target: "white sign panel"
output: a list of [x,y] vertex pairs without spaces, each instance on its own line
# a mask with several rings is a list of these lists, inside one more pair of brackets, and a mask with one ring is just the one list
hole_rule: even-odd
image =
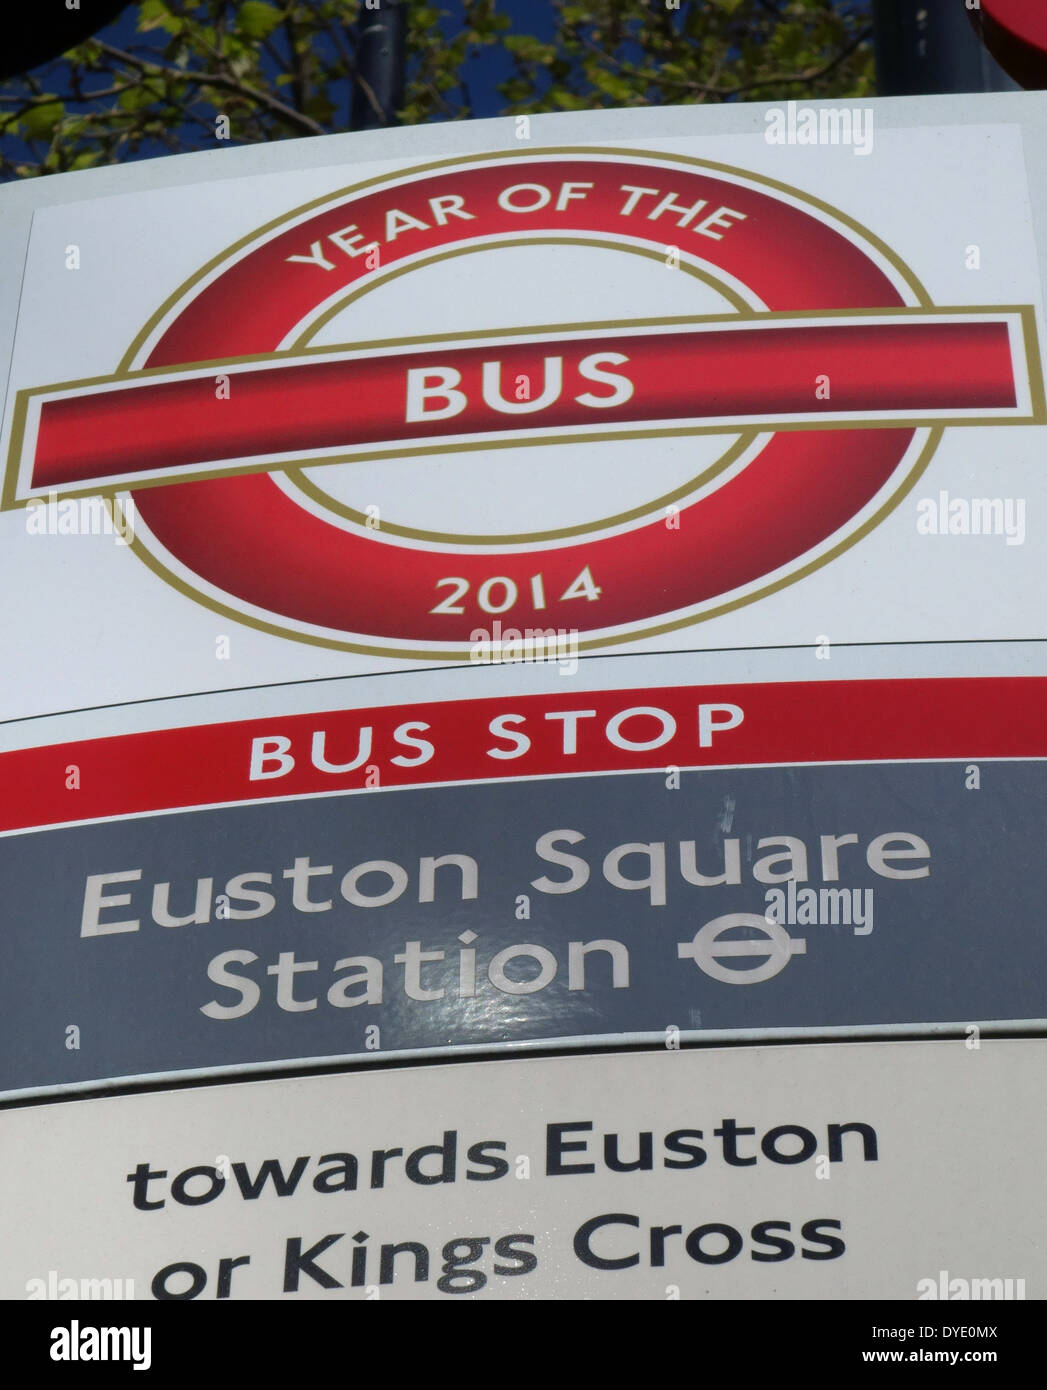
[[764,107],[537,117],[526,140],[510,120],[220,152],[38,180],[1,190],[3,263],[10,267],[0,300],[0,359],[11,355],[2,410],[0,528],[7,589],[21,598],[5,620],[5,718],[161,696],[467,660],[478,650],[601,652],[1039,637],[1044,566],[1037,528],[1045,511],[1042,268],[1035,239],[1043,188],[1027,151],[1042,148],[1047,101],[1028,95],[874,103],[856,145],[792,141]]
[[0,1177],[4,1191],[0,1296],[7,1298],[396,1299],[1041,1299],[1047,1286],[1041,1170],[1047,1127],[1041,1108],[1023,1101],[1040,1093],[1047,1043],[982,1039],[974,1027],[962,1041],[679,1051],[676,1028],[667,1020],[662,1052],[506,1061],[273,1081],[61,1104],[0,1114]]

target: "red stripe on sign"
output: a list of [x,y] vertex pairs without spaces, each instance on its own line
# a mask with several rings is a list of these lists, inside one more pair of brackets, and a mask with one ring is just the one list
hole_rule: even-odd
[[[189,380],[156,381],[43,402],[33,473],[33,486],[59,486],[109,475],[155,475],[196,465],[300,451],[326,452],[383,443],[502,431],[527,433],[584,425],[691,419],[897,411],[912,414],[960,409],[1012,408],[1017,404],[1007,323],[905,323],[894,320],[874,324],[706,330],[634,336],[603,334],[585,339],[444,350],[414,349],[396,355],[323,362],[308,360],[266,369],[230,370],[229,397],[216,397],[214,374]],[[579,366],[592,354],[614,356],[598,364],[632,387],[629,399],[614,403],[624,389],[593,381]],[[501,410],[486,401],[482,374],[485,362],[499,363],[499,393],[508,406]],[[520,413],[513,387],[526,376],[534,402],[548,391],[551,403],[533,413]],[[433,390],[407,419],[409,371]],[[561,384],[557,398],[546,375],[550,357],[560,362]],[[819,399],[814,386],[824,377],[832,384],[829,399]],[[455,404],[461,408],[444,419],[435,417]],[[449,383],[452,394],[440,394],[440,382]]]
[[132,734],[14,751],[0,755],[0,830],[10,830],[170,809],[364,788],[370,783],[383,787],[647,769],[927,759],[1038,758],[1047,756],[1047,727],[1040,716],[1047,693],[1047,677],[799,682],[591,692],[446,702],[286,716]]

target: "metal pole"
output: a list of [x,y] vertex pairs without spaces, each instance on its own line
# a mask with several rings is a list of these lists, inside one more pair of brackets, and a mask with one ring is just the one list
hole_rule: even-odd
[[356,56],[357,73],[351,102],[350,127],[354,130],[376,129],[395,125],[397,111],[404,103],[406,56],[407,8],[401,0],[364,0],[365,6],[360,15]]
[[970,20],[964,0],[873,0],[874,38],[879,94],[884,96],[966,92],[1021,90],[984,49]]

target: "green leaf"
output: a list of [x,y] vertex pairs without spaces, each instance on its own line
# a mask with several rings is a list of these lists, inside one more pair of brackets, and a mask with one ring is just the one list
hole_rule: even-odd
[[134,112],[155,104],[157,98],[156,94],[143,85],[137,85],[120,93],[118,97],[118,103],[121,109],[126,112]]
[[524,35],[508,36],[504,41],[504,47],[517,58],[524,62],[547,63],[555,57],[555,49],[550,45],[545,44],[535,37]]
[[589,104],[585,98],[579,95],[565,91],[561,90],[549,92],[549,98],[558,109],[565,110],[586,110]]
[[531,93],[531,85],[523,78],[512,78],[499,85],[499,92],[509,101],[514,103],[525,101]]
[[259,41],[266,39],[281,22],[282,16],[278,10],[263,0],[245,0],[237,12],[237,27],[240,33],[250,39]]
[[139,9],[138,31],[143,33],[159,28],[171,33],[176,33],[181,26],[181,20],[172,13],[164,0],[142,0]]
[[631,84],[624,78],[598,68],[590,73],[590,80],[597,89],[605,93],[615,100],[621,102],[627,101],[633,94]]
[[24,114],[22,121],[28,136],[34,139],[50,138],[56,125],[64,115],[65,109],[61,101],[52,101],[32,108]]

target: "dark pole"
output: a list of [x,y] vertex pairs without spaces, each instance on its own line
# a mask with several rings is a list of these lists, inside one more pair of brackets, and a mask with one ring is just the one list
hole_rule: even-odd
[[359,21],[356,60],[357,73],[352,96],[350,124],[352,130],[376,129],[395,125],[397,111],[403,104],[405,87],[407,7],[403,0],[365,0],[366,8],[362,8]]
[[1000,68],[980,42],[964,0],[873,0],[874,40],[879,94],[884,96],[1020,90],[1015,82]]

